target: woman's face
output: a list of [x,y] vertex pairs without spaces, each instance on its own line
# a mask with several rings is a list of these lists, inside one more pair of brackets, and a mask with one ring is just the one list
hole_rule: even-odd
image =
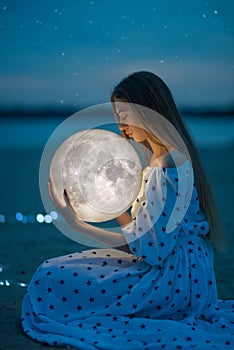
[[129,104],[125,103],[118,102],[115,107],[116,107],[116,111],[119,117],[119,126],[120,130],[125,132],[125,133],[129,138],[133,138],[135,142],[142,142],[146,140],[147,140],[147,134],[144,129],[138,126],[137,125],[136,117],[135,117],[134,113],[128,105]]

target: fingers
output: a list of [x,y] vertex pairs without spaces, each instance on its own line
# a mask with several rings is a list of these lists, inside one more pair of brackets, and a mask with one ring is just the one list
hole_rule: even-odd
[[56,202],[55,199],[55,197],[52,185],[50,181],[48,183],[47,181],[47,186],[49,195],[51,200],[53,204]]
[[49,182],[48,180],[47,185],[48,191],[51,201],[54,202],[54,196],[52,192],[52,188],[50,180]]
[[67,189],[64,189],[64,193],[63,194],[64,200],[68,208],[69,206],[75,215],[76,213],[71,202],[68,194],[66,190]]
[[51,196],[55,199],[56,197],[55,191],[54,187],[53,182],[52,183],[50,179],[48,183],[47,182],[48,186],[49,192]]
[[61,205],[61,204],[57,196],[52,182],[50,181],[47,182],[48,191],[51,201],[54,206],[61,214],[66,216],[70,210],[70,214],[72,212],[76,217],[76,213],[71,202],[67,192],[65,188],[64,190],[63,197],[66,205]]
[[50,181],[47,182],[48,191],[51,201],[54,206],[59,213],[60,211],[60,213],[69,224],[76,222],[76,226],[78,222],[77,219],[77,214],[74,209],[68,194],[65,188],[63,194],[63,200],[64,198],[65,205],[61,205],[61,199],[59,200],[57,196],[52,182]]
[[50,198],[52,203],[57,210],[59,211],[61,210],[61,206],[57,197],[55,193],[55,191],[53,185],[51,181],[49,181],[48,180],[47,185],[49,196]]

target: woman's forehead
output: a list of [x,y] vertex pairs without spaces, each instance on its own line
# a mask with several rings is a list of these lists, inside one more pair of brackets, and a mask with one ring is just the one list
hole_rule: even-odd
[[114,102],[115,108],[117,113],[120,114],[125,112],[129,112],[133,110],[132,109],[129,103],[120,101],[119,102],[117,101]]

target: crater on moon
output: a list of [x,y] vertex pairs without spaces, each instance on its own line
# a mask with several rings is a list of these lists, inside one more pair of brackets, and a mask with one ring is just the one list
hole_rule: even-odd
[[56,194],[61,204],[65,205],[63,197],[63,190],[66,189],[70,198],[73,207],[79,219],[91,222],[100,222],[110,220],[115,218],[128,209],[136,198],[141,188],[141,179],[142,169],[139,157],[132,145],[126,140],[117,134],[110,131],[99,129],[89,129],[76,133],[63,142],[57,150],[51,162],[50,169],[50,178],[54,186]]

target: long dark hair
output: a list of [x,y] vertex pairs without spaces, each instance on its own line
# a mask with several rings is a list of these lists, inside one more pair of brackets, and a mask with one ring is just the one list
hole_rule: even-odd
[[209,183],[202,166],[198,152],[190,135],[177,108],[173,97],[169,89],[162,79],[150,72],[141,71],[132,74],[122,80],[114,89],[111,95],[111,101],[114,105],[115,100],[121,100],[126,102],[143,106],[155,111],[161,115],[169,121],[179,134],[183,141],[188,151],[194,171],[195,181],[201,206],[204,210],[207,216],[210,227],[210,237],[214,247],[218,250],[222,248],[223,244],[223,230],[219,213],[215,203],[214,197]]

